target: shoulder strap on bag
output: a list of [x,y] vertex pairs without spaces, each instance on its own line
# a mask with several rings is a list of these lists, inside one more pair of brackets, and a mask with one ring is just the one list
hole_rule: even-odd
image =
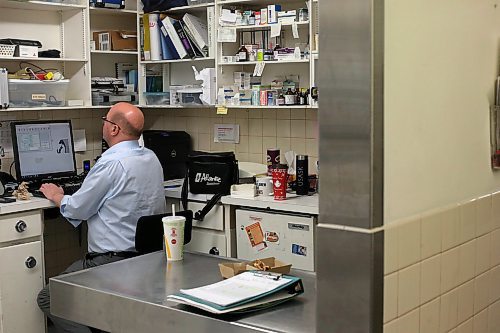
[[199,221],[203,221],[204,218],[217,203],[218,203],[222,196],[222,194],[215,194],[207,203],[202,210],[195,212],[194,219]]

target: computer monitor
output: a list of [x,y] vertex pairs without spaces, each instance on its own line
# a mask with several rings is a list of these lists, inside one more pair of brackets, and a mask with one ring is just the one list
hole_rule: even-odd
[[53,178],[77,175],[71,120],[49,120],[47,121],[34,121],[12,122],[11,127],[12,141],[15,163],[16,172],[18,181],[34,181]]

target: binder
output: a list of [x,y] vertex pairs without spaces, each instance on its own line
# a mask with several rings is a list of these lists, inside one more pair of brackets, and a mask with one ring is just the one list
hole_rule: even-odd
[[190,58],[194,58],[195,57],[195,53],[191,44],[184,30],[180,21],[178,20],[172,20],[173,24],[174,27],[181,41],[183,46],[187,53]]
[[194,41],[194,38],[191,32],[184,22],[181,20],[179,20],[180,24],[181,24],[184,31],[190,43],[190,45],[194,52],[195,56],[195,58],[202,58],[206,56],[205,54]]
[[183,15],[182,21],[186,27],[186,32],[196,46],[203,52],[204,56],[208,57],[208,31],[207,24],[197,17],[191,14],[187,13]]
[[174,48],[179,56],[180,59],[188,58],[189,56],[185,48],[184,47],[182,42],[174,26],[174,21],[177,21],[176,20],[167,16],[162,20],[162,23],[165,28],[165,29],[173,44]]
[[159,14],[149,14],[149,24],[151,55],[151,60],[162,60],[161,55],[161,48],[160,39],[161,35],[159,25],[158,27]]
[[261,310],[284,302],[303,293],[304,289],[301,279],[293,276],[257,271],[247,271],[231,278],[209,285],[191,289],[181,289],[179,293],[167,296],[167,300],[196,307],[214,314],[235,313],[240,313]]
[[179,57],[164,27],[163,26],[161,19],[159,17],[158,21],[158,25],[160,28],[160,37],[161,47],[162,59],[164,60],[168,60],[179,59]]
[[143,23],[143,31],[144,29],[143,41],[144,47],[143,45],[144,60],[146,61],[151,60],[150,32],[149,23],[149,14],[144,14],[142,19]]
[[207,8],[207,21],[208,43],[208,56],[211,57],[215,57],[216,45],[216,31],[214,30],[215,23],[214,25],[215,19],[215,7],[211,6]]

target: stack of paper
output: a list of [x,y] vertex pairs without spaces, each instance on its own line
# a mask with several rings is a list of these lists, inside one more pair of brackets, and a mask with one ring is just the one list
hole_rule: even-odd
[[181,289],[179,294],[169,295],[166,299],[176,302],[193,306],[206,311],[217,314],[253,311],[272,306],[285,301],[303,293],[303,286],[300,278],[277,274],[261,272],[245,272],[230,278],[213,284],[192,289]]

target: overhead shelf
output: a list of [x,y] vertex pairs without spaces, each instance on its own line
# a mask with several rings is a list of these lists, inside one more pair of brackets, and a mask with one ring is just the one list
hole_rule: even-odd
[[[237,30],[247,30],[251,31],[252,30],[269,29],[273,26],[275,26],[278,24],[265,24],[261,25],[250,25],[234,26],[228,25],[230,26],[221,26],[224,28],[234,28]],[[303,26],[307,26],[309,25],[309,21],[305,21],[301,22],[287,23],[282,23],[281,25],[282,27],[291,26],[294,24],[298,24],[296,25],[300,27]]]
[[89,7],[91,16],[92,15],[115,16],[131,15],[135,15],[137,14],[137,10],[119,9],[102,8],[96,7]]
[[24,1],[4,0],[0,0],[0,8],[5,8],[18,9],[29,10],[52,11],[64,11],[81,10],[86,9],[86,5],[64,3],[58,2],[34,1]]
[[110,54],[115,55],[119,54],[128,55],[136,55],[139,53],[136,51],[106,51],[98,50],[95,50],[91,51],[91,54]]
[[36,62],[40,61],[49,62],[87,62],[87,60],[83,58],[45,58],[37,57],[39,58],[21,57],[0,57],[0,62],[7,61],[21,61]]
[[142,64],[153,64],[172,63],[180,63],[196,61],[212,61],[216,60],[212,57],[208,57],[206,58],[184,59],[166,60],[157,60],[141,61]]
[[264,63],[267,65],[281,64],[300,63],[308,63],[311,61],[308,59],[302,59],[298,60],[287,60],[267,61],[249,61],[239,62],[223,63],[219,63],[220,66],[237,66],[254,65],[260,63]]

